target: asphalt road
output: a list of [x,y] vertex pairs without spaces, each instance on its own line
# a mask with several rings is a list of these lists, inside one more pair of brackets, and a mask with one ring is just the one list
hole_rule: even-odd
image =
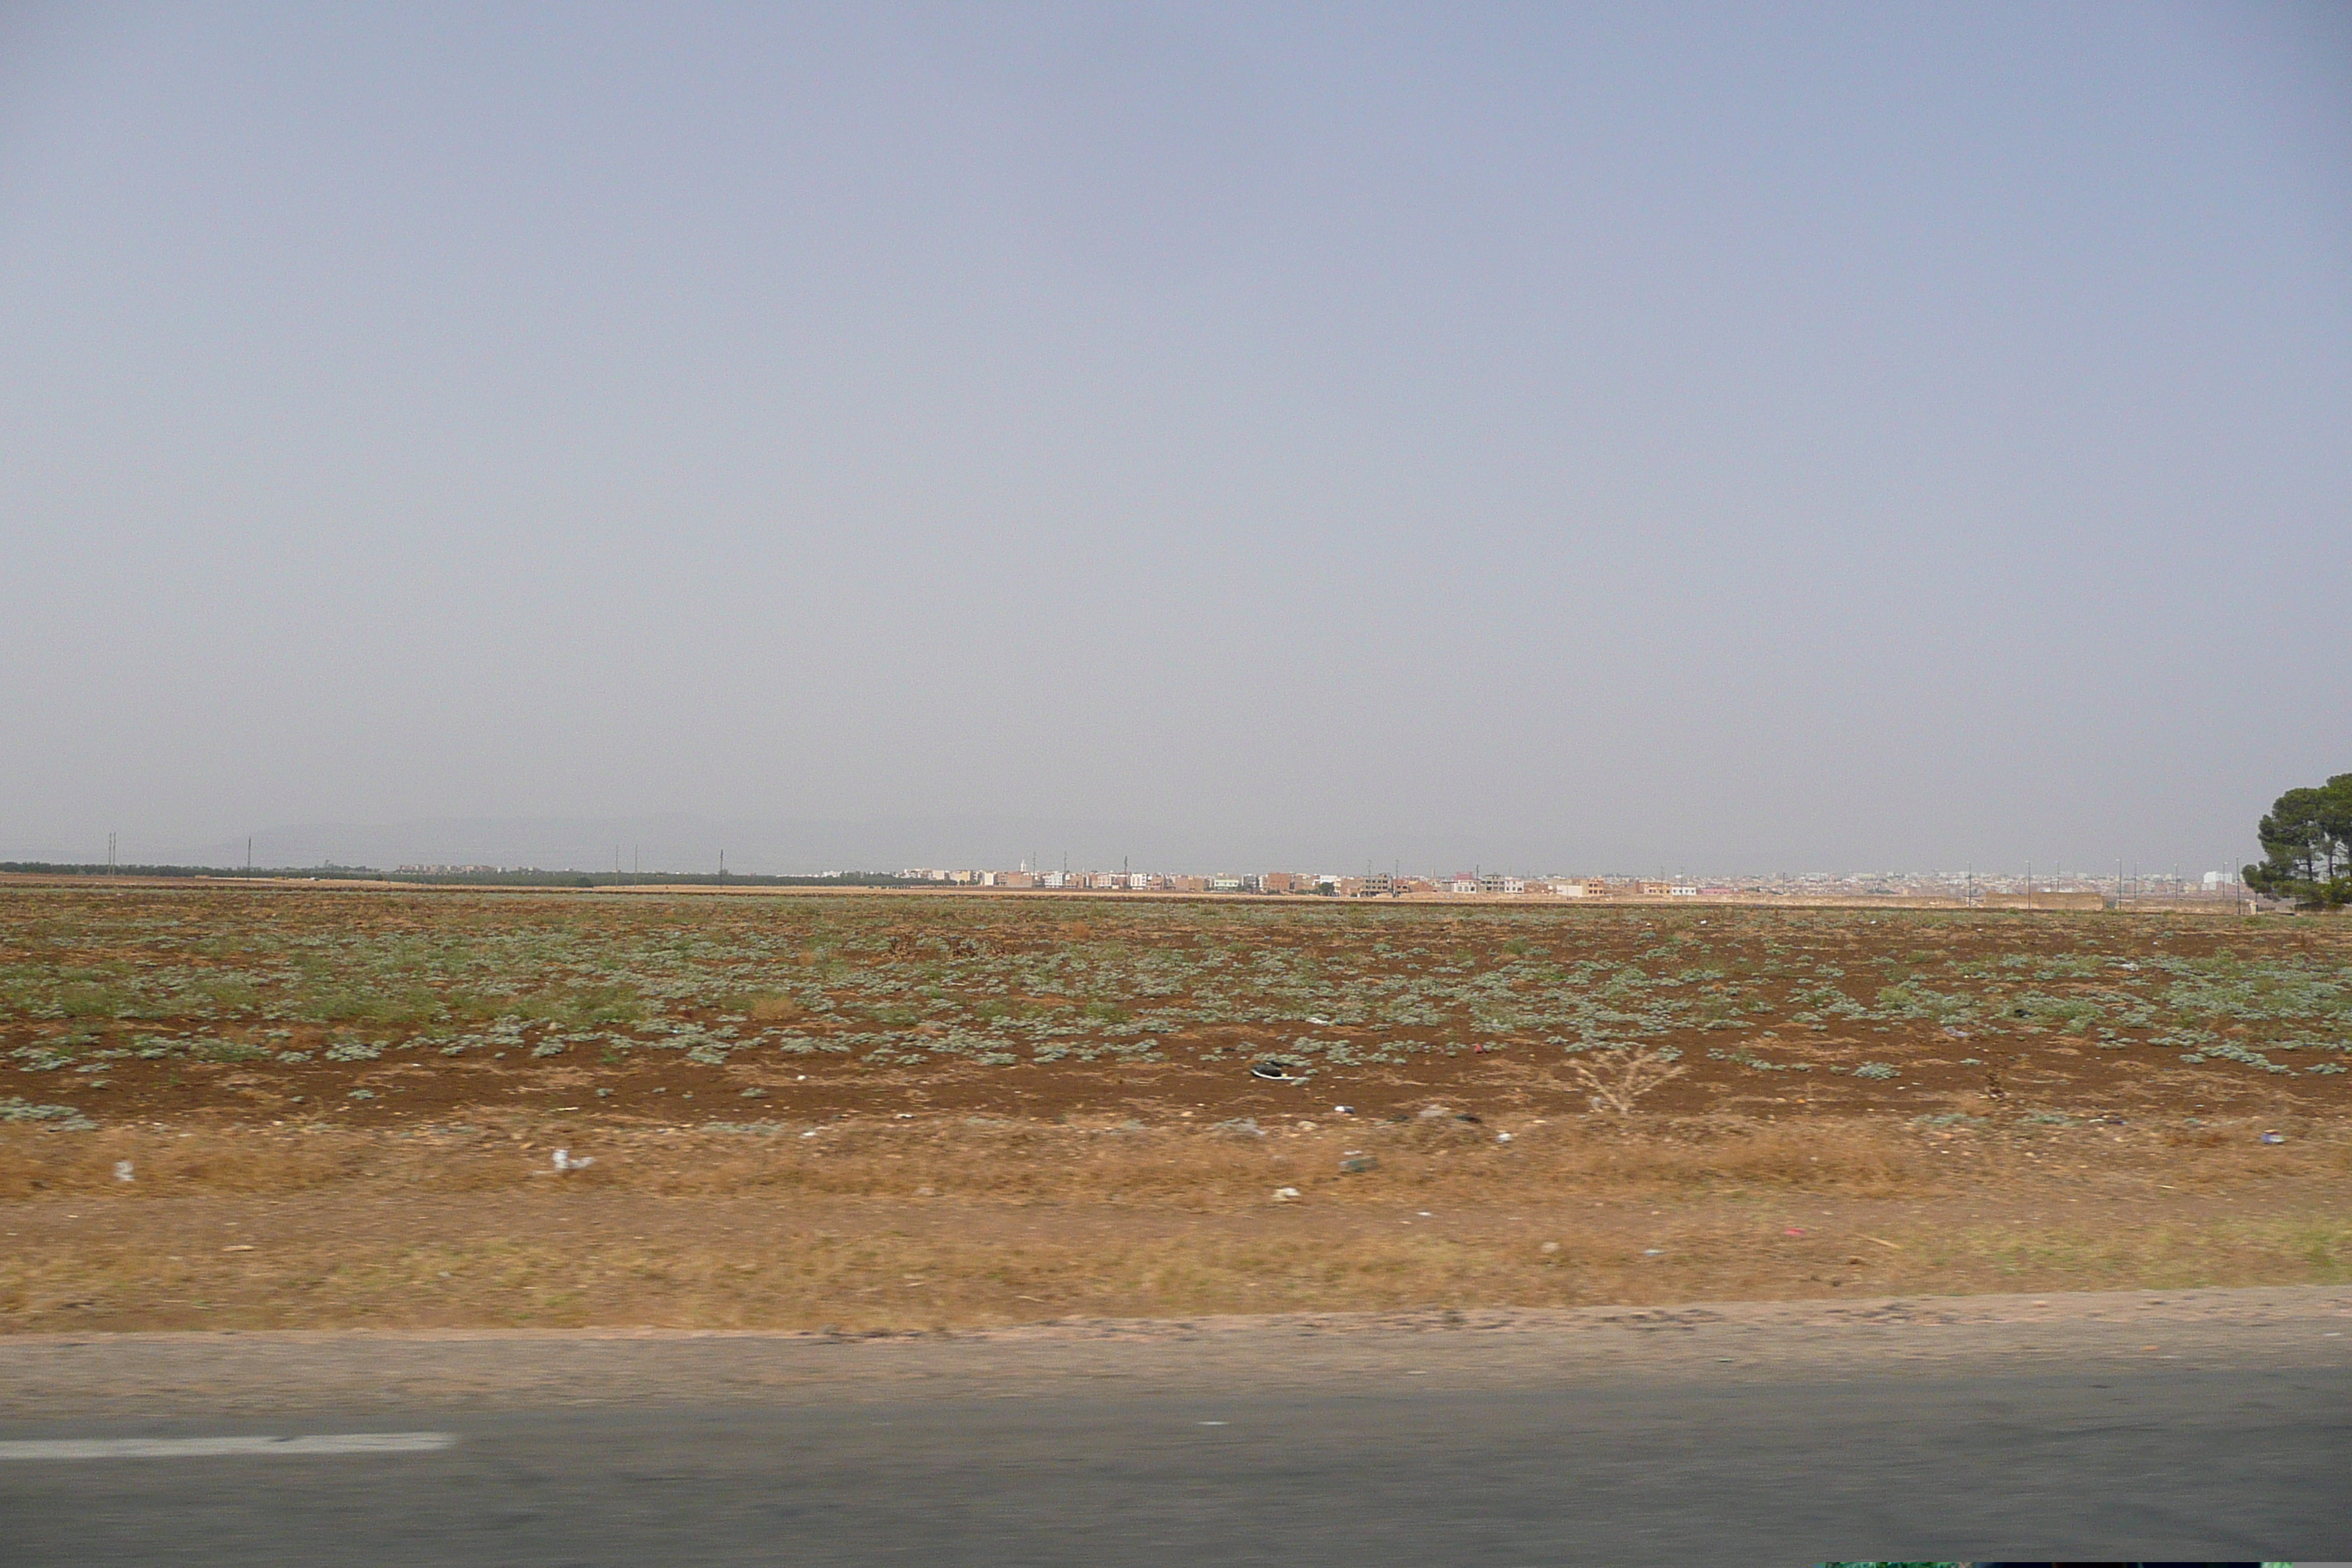
[[1663,1562],[1812,1563],[1827,1557],[2310,1559],[2352,1553],[2352,1365],[2336,1354],[2240,1365],[1934,1365],[1715,1378],[1685,1365],[1659,1377],[1581,1375],[1530,1387],[1454,1386],[1407,1373],[1265,1388],[887,1387],[681,1407],[316,1409],[293,1419],[9,1421],[0,1438],[447,1432],[450,1447],[334,1453],[0,1460],[0,1562],[8,1564],[1493,1564]]

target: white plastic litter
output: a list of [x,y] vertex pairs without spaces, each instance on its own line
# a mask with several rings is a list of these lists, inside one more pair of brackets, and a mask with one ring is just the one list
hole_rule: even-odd
[[571,1158],[568,1149],[559,1148],[552,1152],[552,1167],[559,1173],[588,1168],[594,1163],[593,1157]]

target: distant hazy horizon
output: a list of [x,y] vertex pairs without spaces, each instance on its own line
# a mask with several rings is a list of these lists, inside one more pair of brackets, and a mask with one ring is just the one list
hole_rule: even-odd
[[1787,6],[391,5],[15,5],[0,17],[0,859],[185,860],[283,844],[282,858],[608,861],[624,831],[746,871],[1046,860],[1175,869],[1668,871],[2242,865],[2276,795],[2352,768],[2342,612],[2352,550],[2352,11],[2327,5]]
[[[247,863],[265,868],[484,865],[511,869],[664,874],[803,875],[850,871],[893,873],[910,868],[982,870],[1143,871],[1183,875],[1284,871],[1351,876],[1378,871],[1433,878],[1476,869],[1503,875],[1710,878],[1781,875],[1919,875],[1975,873],[1984,879],[2076,876],[2104,880],[2118,873],[2117,858],[1879,866],[1789,865],[1759,871],[1667,858],[1649,865],[1597,863],[1570,852],[1530,859],[1483,859],[1475,845],[1430,836],[1400,836],[1383,855],[1342,847],[1319,855],[1273,842],[1194,845],[1146,824],[999,819],[888,820],[864,822],[719,821],[677,813],[639,819],[436,819],[380,825],[321,823],[265,828],[243,838],[183,847],[120,841],[118,863],[235,868]],[[2162,862],[2125,859],[2121,870],[2132,876],[2235,874],[2239,865],[2192,857]],[[84,865],[103,863],[103,855],[61,849],[0,858]]]

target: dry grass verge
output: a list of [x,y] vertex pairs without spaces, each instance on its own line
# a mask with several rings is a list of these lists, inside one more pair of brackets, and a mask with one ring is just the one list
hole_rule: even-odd
[[[2246,1126],[2181,1129],[1716,1121],[1648,1124],[1600,1118],[1501,1130],[1454,1121],[1246,1130],[933,1121],[784,1128],[752,1132],[595,1130],[541,1122],[404,1133],[266,1129],[0,1130],[0,1326],[14,1331],[98,1328],[572,1325],[927,1329],[1084,1316],[1642,1302],[1827,1295],[2344,1281],[2352,1273],[2352,1131],[2297,1124],[2274,1146]],[[559,1176],[554,1147],[595,1163]]]
[[[1508,1192],[1569,1190],[1592,1196],[1772,1187],[1877,1197],[1938,1190],[1946,1182],[1919,1137],[1853,1122],[1797,1126],[1723,1122],[1661,1129],[1595,1124],[1522,1127],[1503,1142],[1491,1130],[1448,1119],[1336,1128],[1308,1122],[1261,1130],[1121,1125],[1092,1129],[975,1119],[969,1122],[882,1122],[735,1131],[569,1129],[532,1122],[404,1133],[299,1129],[114,1129],[75,1135],[0,1128],[0,1200],[75,1193],[126,1199],[199,1194],[280,1194],[348,1184],[450,1193],[522,1188],[559,1179],[566,1190],[709,1196],[802,1194],[859,1197],[1145,1202],[1200,1212],[1263,1202],[1276,1186],[1350,1204],[1407,1198],[1472,1203]],[[551,1152],[561,1146],[593,1163],[556,1177]],[[1342,1162],[1368,1155],[1370,1168],[1342,1174]]]
[[[121,1200],[197,1194],[275,1194],[347,1185],[447,1193],[522,1188],[558,1180],[565,1190],[713,1196],[751,1194],[1074,1202],[1124,1200],[1203,1212],[1263,1202],[1274,1186],[1342,1204],[1411,1199],[1481,1203],[1528,1192],[1601,1197],[1783,1191],[1875,1198],[1935,1195],[2071,1171],[2163,1191],[2202,1192],[2290,1178],[2352,1175],[2352,1129],[2294,1121],[2131,1130],[2015,1123],[1948,1129],[1891,1121],[1578,1121],[1495,1129],[1448,1119],[1365,1124],[1304,1121],[1248,1129],[1127,1123],[1088,1127],[983,1119],[763,1125],[742,1131],[590,1127],[516,1117],[496,1123],[401,1132],[325,1128],[116,1128],[78,1134],[0,1125],[0,1201],[87,1192]],[[594,1163],[557,1178],[551,1157],[559,1146]],[[2283,1144],[2263,1143],[2257,1130],[2289,1129]],[[1368,1154],[1370,1168],[1343,1174],[1342,1162]]]

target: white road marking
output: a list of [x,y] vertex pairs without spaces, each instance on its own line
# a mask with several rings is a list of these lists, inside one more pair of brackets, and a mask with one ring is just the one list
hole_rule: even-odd
[[112,1458],[181,1458],[217,1457],[364,1455],[431,1451],[449,1447],[457,1441],[454,1434],[439,1432],[392,1432],[292,1436],[251,1436],[91,1438],[0,1441],[0,1460],[63,1460]]

